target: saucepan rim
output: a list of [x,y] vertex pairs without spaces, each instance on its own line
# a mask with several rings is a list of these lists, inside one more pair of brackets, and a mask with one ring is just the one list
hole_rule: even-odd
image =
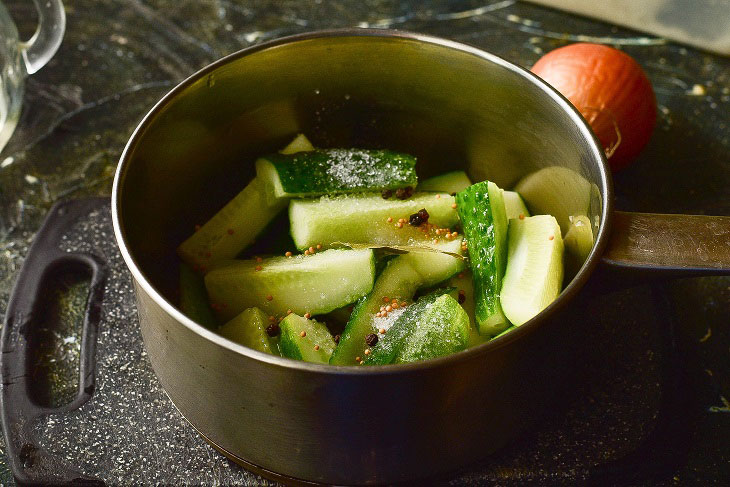
[[[149,111],[134,130],[121,155],[114,180],[111,198],[113,226],[116,240],[126,264],[139,286],[168,314],[195,333],[235,353],[285,368],[317,373],[344,375],[391,375],[408,373],[440,367],[446,364],[471,359],[476,355],[482,355],[505,346],[530,334],[548,318],[560,310],[577,294],[595,269],[608,242],[613,208],[613,187],[607,162],[601,145],[582,116],[573,105],[556,90],[533,73],[496,55],[469,45],[429,35],[399,30],[348,28],[315,31],[276,39],[243,49],[222,58],[204,67],[181,82],[162,97]],[[276,356],[258,351],[233,342],[198,324],[186,316],[162,295],[146,277],[128,249],[122,225],[121,199],[123,195],[120,188],[125,173],[130,163],[130,156],[139,141],[140,136],[162,110],[184,90],[213,71],[229,63],[257,52],[281,46],[309,40],[336,37],[362,37],[393,38],[430,44],[466,53],[507,69],[529,81],[535,88],[544,92],[568,114],[584,138],[598,165],[601,201],[601,219],[593,248],[579,272],[563,290],[558,298],[535,317],[509,333],[490,341],[447,356],[406,364],[375,366],[338,366],[310,363]]]

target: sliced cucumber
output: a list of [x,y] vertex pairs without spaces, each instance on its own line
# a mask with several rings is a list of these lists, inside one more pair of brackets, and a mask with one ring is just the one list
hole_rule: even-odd
[[570,226],[564,238],[565,258],[565,272],[568,277],[572,277],[578,272],[592,250],[594,241],[590,220],[586,215],[570,216]]
[[509,226],[507,267],[501,292],[501,303],[505,314],[512,324],[519,326],[532,318],[551,303],[560,293],[563,276],[563,243],[557,221],[552,215],[538,215],[521,220],[517,219],[510,220]]
[[300,152],[308,152],[314,150],[315,148],[304,134],[298,134],[288,145],[279,151],[282,154],[292,154]]
[[209,329],[215,329],[218,324],[216,319],[209,305],[209,301],[202,276],[193,271],[187,264],[181,262],[180,267],[180,310],[189,318],[199,324]]
[[509,325],[500,305],[499,294],[505,269],[506,253],[507,222],[504,203],[501,189],[491,182],[485,181],[476,184],[457,194],[458,213],[461,219],[467,241],[474,286],[475,302],[475,316],[479,333],[486,336],[493,336],[504,330]]
[[[401,255],[389,261],[386,267],[377,279],[371,293],[357,304],[350,317],[336,349],[331,358],[331,363],[337,365],[355,365],[358,357],[364,358],[364,352],[367,347],[365,337],[371,333],[379,334],[379,330],[388,330],[396,318],[402,311],[402,303],[410,303],[418,289],[432,287],[464,269],[465,265],[464,261],[458,257],[434,252],[423,251]],[[391,311],[384,316],[377,316],[381,307],[391,305]],[[446,251],[450,251],[461,242],[451,242],[441,247]],[[397,303],[393,309],[393,299]]]
[[469,320],[467,314],[454,298],[444,293],[449,290],[441,290],[423,297],[403,312],[390,329],[371,350],[364,363],[368,365],[380,365],[394,363],[404,363],[444,356],[465,349],[468,343],[469,329]]
[[265,329],[270,325],[266,316],[259,308],[248,308],[219,328],[218,333],[234,342],[263,352],[278,355],[279,351],[278,339],[269,336]]
[[[392,299],[396,299],[399,304],[405,302],[410,303],[419,285],[421,277],[413,267],[399,256],[389,261],[385,269],[378,278],[371,292],[356,305],[346,326],[341,336],[340,340],[329,362],[334,365],[357,365],[356,357],[364,358],[364,351],[367,347],[365,340],[366,336],[372,333],[378,333],[379,327],[389,323],[385,323],[385,319],[376,316],[382,306],[392,303]],[[388,298],[388,303],[385,302],[384,298]]]
[[500,337],[508,333],[517,328],[516,326],[510,326],[510,327],[503,331],[497,335],[491,338],[492,340]]
[[472,185],[472,182],[464,171],[454,171],[430,178],[420,183],[419,184],[417,189],[420,191],[443,192],[453,194],[463,190]]
[[[298,249],[303,249],[319,244],[326,246],[334,244],[404,245],[434,247],[433,240],[446,241],[445,236],[439,236],[434,233],[435,227],[427,232],[422,231],[424,227],[415,227],[408,223],[411,215],[425,208],[429,214],[428,223],[443,228],[450,228],[458,222],[457,212],[452,206],[455,202],[454,197],[444,193],[419,193],[408,199],[402,200],[395,198],[385,199],[378,193],[366,193],[331,197],[327,196],[317,199],[291,201],[289,209],[292,237]],[[405,223],[398,220],[405,219]]]
[[270,316],[285,316],[288,309],[299,314],[323,314],[353,302],[371,291],[374,279],[374,259],[372,250],[344,250],[332,249],[308,256],[300,255],[292,257],[274,257],[261,260],[247,260],[231,261],[213,269],[205,277],[205,282],[213,308],[221,319],[229,319],[247,308],[258,307]]
[[416,270],[420,277],[418,289],[430,288],[442,282],[452,276],[460,272],[466,268],[466,261],[462,258],[456,257],[452,254],[461,255],[461,237],[450,241],[440,243],[433,248],[441,252],[423,251],[413,251],[402,255],[396,258],[403,260]]
[[416,159],[410,155],[382,150],[330,149],[323,149],[292,154],[272,154],[256,161],[257,176],[267,183],[274,198],[318,196],[325,194],[357,192],[399,188],[417,185],[417,176],[415,170]]
[[280,324],[281,331],[280,344],[282,356],[302,361],[327,364],[335,347],[334,340],[326,326],[318,321],[304,318],[295,314],[289,314]]
[[476,324],[475,315],[475,310],[474,289],[470,270],[466,269],[454,276],[446,282],[446,286],[454,288],[450,295],[459,302],[469,318],[470,326],[469,345],[472,346],[485,342],[485,337],[479,334]]
[[503,194],[506,216],[507,220],[519,218],[521,214],[523,218],[530,216],[530,214],[521,197],[517,192],[504,190]]
[[592,188],[590,182],[577,172],[566,167],[552,166],[537,171],[526,176],[518,182],[514,189],[522,196],[526,204],[537,214],[553,215],[560,225],[564,234],[570,228],[570,215],[589,215]]
[[191,236],[180,245],[177,250],[179,256],[194,269],[203,272],[219,261],[233,258],[252,242],[275,216],[286,206],[286,199],[272,199],[267,195],[265,187],[258,178],[254,178],[246,187]]

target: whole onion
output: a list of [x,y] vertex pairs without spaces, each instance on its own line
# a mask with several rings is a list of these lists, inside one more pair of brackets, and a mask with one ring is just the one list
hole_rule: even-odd
[[557,49],[543,56],[532,68],[532,72],[539,76],[563,94],[583,115],[604,147],[612,170],[617,171],[629,165],[649,141],[656,121],[656,99],[649,79],[635,60],[625,53],[607,46],[587,43],[577,43]]

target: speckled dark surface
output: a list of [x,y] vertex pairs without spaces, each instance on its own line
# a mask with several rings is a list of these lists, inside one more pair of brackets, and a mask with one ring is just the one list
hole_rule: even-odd
[[[112,1],[66,0],[68,30],[60,52],[46,68],[27,80],[24,110],[16,134],[0,156],[0,308],[3,314],[15,275],[48,208],[58,199],[109,194],[117,158],[136,123],[163,93],[188,74],[223,55],[267,39],[327,27],[391,27],[428,33],[476,45],[524,66],[531,66],[543,53],[574,40],[600,41],[620,46],[643,64],[655,88],[660,110],[657,128],[649,145],[637,162],[615,178],[618,208],[643,211],[730,214],[730,60],[618,28],[515,1],[338,1],[126,0]],[[659,401],[655,370],[661,326],[655,316],[656,301],[642,288],[606,297],[590,306],[593,323],[617,349],[605,348],[606,360],[587,356],[597,375],[565,410],[558,411],[540,428],[479,467],[452,480],[457,485],[488,481],[511,484],[526,480],[567,483],[586,474],[587,468],[632,450],[652,427]],[[49,445],[85,470],[113,482],[235,482],[255,484],[263,481],[230,464],[200,441],[169,404],[150,371],[136,331],[128,278],[124,274],[106,294],[115,298],[107,320],[120,326],[102,331],[99,348],[102,365],[115,374],[100,375],[100,388],[93,400],[76,414],[75,429],[60,434],[62,421],[56,417],[40,427],[54,432]],[[687,419],[693,433],[672,472],[643,478],[637,483],[722,484],[730,480],[730,279],[721,277],[676,281],[667,290],[679,325],[679,341],[690,355],[686,366],[691,379],[692,418]],[[30,2],[6,0],[26,36],[34,30]],[[110,236],[104,243],[105,252],[119,265]],[[9,473],[4,469],[0,481],[9,482]],[[612,380],[619,370],[622,380]]]

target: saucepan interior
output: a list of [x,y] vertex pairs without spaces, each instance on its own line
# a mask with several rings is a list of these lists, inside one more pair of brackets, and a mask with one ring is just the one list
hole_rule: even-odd
[[419,179],[454,169],[465,169],[474,181],[489,179],[508,189],[528,176],[532,190],[525,195],[530,209],[556,215],[564,231],[574,215],[585,215],[591,223],[595,241],[593,253],[563,293],[563,300],[580,286],[592,268],[605,239],[610,200],[610,182],[600,148],[581,117],[562,97],[529,73],[493,55],[460,44],[407,33],[356,30],[318,33],[280,40],[236,53],[202,70],[174,89],[149,113],[132,138],[122,158],[114,190],[115,219],[134,276],[158,299],[175,305],[178,262],[175,249],[197,223],[203,223],[253,178],[255,157],[282,148],[296,133],[303,133],[320,147],[387,148],[414,154],[418,159]]

